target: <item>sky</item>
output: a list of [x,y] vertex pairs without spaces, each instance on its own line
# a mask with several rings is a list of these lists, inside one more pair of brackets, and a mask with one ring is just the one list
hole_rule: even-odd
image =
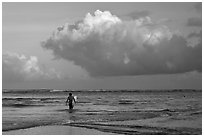
[[2,5],[2,84],[3,88],[15,89],[40,88],[65,89],[175,89],[179,88],[192,89],[202,89],[202,2],[193,3],[181,2],[182,3],[174,2],[169,3],[147,2],[144,3],[134,2],[123,3],[119,2],[93,3],[89,2],[85,3],[56,3],[21,3],[4,2]]

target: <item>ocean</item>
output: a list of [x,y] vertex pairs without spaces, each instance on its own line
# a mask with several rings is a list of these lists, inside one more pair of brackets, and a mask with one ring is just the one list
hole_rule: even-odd
[[[162,135],[193,135],[202,134],[202,90],[191,90],[187,89],[177,90],[96,90],[66,91],[43,89],[36,89],[28,90],[3,90],[2,95],[2,129],[3,133],[14,130],[25,129],[34,127],[50,125],[69,126],[80,127],[99,130],[100,131],[119,134],[136,135],[149,135],[153,134]],[[74,96],[77,96],[77,102],[74,106],[74,110],[70,111],[65,104],[65,102],[69,92],[72,92]]]

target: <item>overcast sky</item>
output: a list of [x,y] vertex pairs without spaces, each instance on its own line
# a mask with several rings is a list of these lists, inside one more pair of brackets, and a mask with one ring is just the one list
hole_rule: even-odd
[[66,89],[97,89],[101,88],[108,89],[162,89],[187,88],[202,89],[202,37],[202,3],[138,3],[134,3],[3,3],[2,18],[3,18],[2,25],[3,44],[2,49],[2,66],[3,88],[43,88]]

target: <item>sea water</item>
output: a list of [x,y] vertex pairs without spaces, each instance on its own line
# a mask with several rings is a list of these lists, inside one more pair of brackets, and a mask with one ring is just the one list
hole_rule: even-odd
[[61,91],[52,92],[54,90],[42,89],[36,89],[34,90],[3,90],[2,99],[2,131],[7,132],[13,130],[24,129],[32,127],[48,125],[55,125],[72,126],[96,129],[105,132],[110,132],[120,134],[202,134],[202,90],[94,90],[90,91],[86,90],[80,91],[72,91],[73,95],[77,97],[77,102],[74,106],[74,109],[70,111],[65,104],[69,92]]

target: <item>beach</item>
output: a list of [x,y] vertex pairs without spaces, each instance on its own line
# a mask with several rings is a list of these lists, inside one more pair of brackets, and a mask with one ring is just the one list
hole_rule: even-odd
[[98,131],[98,130],[83,128],[67,126],[40,126],[42,127],[37,127],[25,129],[16,130],[7,132],[2,132],[3,135],[114,135],[114,133],[104,132]]

